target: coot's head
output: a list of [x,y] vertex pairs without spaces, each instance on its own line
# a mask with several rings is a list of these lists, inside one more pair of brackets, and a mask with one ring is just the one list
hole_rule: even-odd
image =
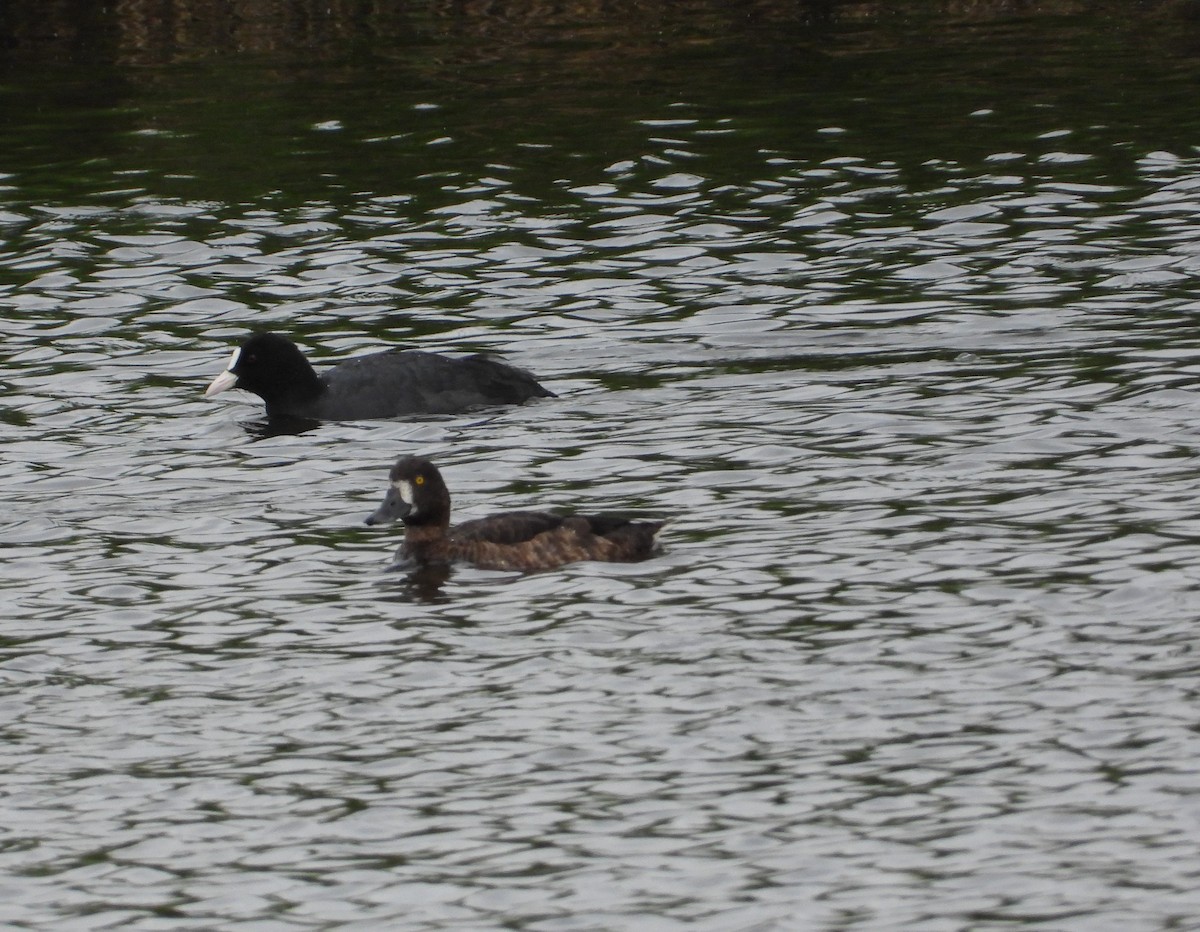
[[388,524],[400,519],[408,527],[435,525],[448,526],[450,514],[450,495],[438,470],[428,459],[407,455],[399,458],[389,474],[390,484],[383,502],[375,512],[365,520],[368,525]]
[[273,404],[288,401],[304,401],[315,397],[322,391],[319,379],[299,348],[290,339],[274,333],[256,333],[234,350],[226,369],[211,382],[204,394],[210,397],[231,388],[238,388],[257,394],[267,402],[269,410]]

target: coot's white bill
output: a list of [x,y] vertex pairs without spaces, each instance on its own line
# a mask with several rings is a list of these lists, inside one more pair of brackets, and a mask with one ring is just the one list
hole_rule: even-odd
[[238,377],[232,370],[236,367],[241,349],[237,348],[233,352],[225,371],[216,377],[207,388],[204,393],[204,397],[210,397],[231,388],[236,384]]

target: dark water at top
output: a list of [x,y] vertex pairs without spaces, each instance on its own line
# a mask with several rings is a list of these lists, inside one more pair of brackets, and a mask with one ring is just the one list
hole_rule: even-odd
[[[0,925],[44,929],[1185,929],[1200,917],[1198,680],[1200,419],[1196,275],[1200,267],[1200,34],[1176,4],[1119,15],[917,19],[846,3],[842,15],[723,14],[595,13],[429,5],[322,21],[300,47],[251,22],[196,38],[197,21],[96,23],[85,43],[51,3],[44,25],[10,11],[0,90],[0,491],[0,807]],[[256,398],[200,394],[250,327],[288,331],[321,363],[391,344],[495,352],[537,373],[560,397],[516,409],[454,417],[325,425],[303,434],[264,435]],[[400,452],[435,456],[463,517],[537,505],[673,515],[662,554],[639,566],[584,565],[528,576],[459,569],[440,586],[384,572],[397,537],[362,525]]]

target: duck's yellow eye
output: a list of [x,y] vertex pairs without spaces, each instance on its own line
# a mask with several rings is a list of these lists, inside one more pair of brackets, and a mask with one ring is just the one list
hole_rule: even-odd
[[419,486],[424,484],[425,480],[424,476],[420,475],[417,475],[414,480],[415,484]]

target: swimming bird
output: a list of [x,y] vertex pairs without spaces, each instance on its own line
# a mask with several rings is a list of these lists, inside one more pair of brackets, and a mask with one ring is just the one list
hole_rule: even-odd
[[481,355],[449,357],[421,351],[390,350],[351,358],[318,375],[299,348],[289,339],[276,333],[256,333],[234,351],[225,370],[212,381],[204,393],[208,398],[233,387],[243,389],[262,397],[269,418],[296,418],[316,420],[345,420],[383,418],[409,414],[449,414],[483,406],[521,403],[535,397],[554,397],[528,372]]
[[390,486],[379,509],[365,520],[368,525],[385,524],[400,520],[405,524],[405,537],[396,561],[421,566],[462,562],[486,569],[530,571],[550,569],[578,561],[634,562],[647,558],[654,550],[663,521],[638,521],[616,514],[562,516],[546,512],[515,511],[496,514],[450,527],[451,499],[439,470],[426,458],[405,455],[390,470]]

